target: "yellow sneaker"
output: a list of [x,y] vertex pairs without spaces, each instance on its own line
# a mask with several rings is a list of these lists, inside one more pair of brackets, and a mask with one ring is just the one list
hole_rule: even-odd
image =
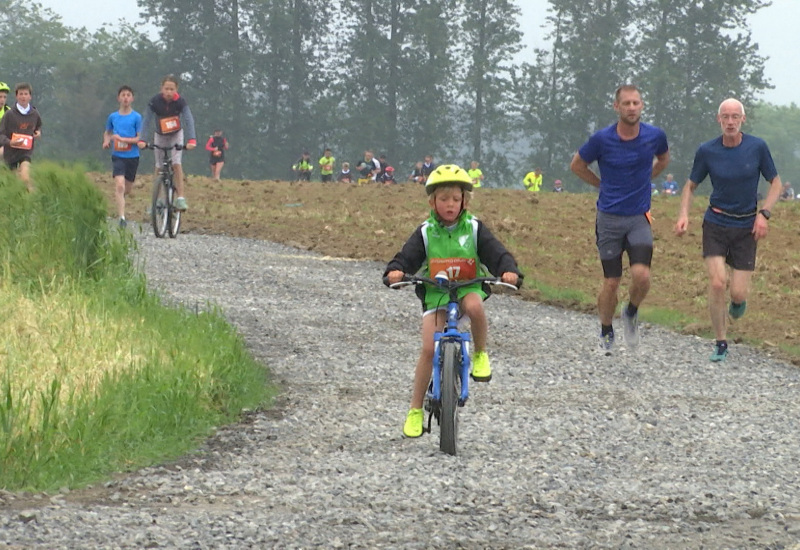
[[416,438],[421,436],[423,432],[423,426],[424,414],[423,409],[411,408],[407,415],[403,429],[404,436],[410,438]]
[[474,354],[472,362],[473,361],[471,377],[477,382],[486,382],[490,381],[492,377],[492,373],[487,352],[481,351]]

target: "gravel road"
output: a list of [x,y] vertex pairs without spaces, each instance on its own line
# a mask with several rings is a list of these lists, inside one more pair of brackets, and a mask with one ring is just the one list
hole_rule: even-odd
[[800,549],[800,449],[798,431],[800,370],[742,345],[733,345],[726,363],[709,363],[710,342],[644,325],[642,346],[634,353],[621,347],[609,358],[596,350],[596,318],[526,302],[509,296],[493,296],[487,303],[494,378],[490,384],[473,385],[471,398],[461,415],[459,457],[438,453],[438,433],[407,441],[401,435],[418,348],[419,306],[411,290],[389,291],[380,282],[383,264],[325,257],[275,244],[216,236],[187,235],[158,241],[146,232],[140,236],[149,281],[171,299],[192,307],[215,301],[242,332],[254,355],[270,368],[283,391],[274,410],[246,415],[242,423],[221,429],[202,448],[175,463],[149,468],[85,490],[46,495],[0,493],[0,546],[8,548],[160,548],[201,549],[276,548],[737,548]]

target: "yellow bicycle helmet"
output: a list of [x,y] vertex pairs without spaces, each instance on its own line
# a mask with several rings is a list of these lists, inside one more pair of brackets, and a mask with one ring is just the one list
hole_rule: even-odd
[[473,187],[472,179],[465,170],[454,164],[446,164],[438,167],[430,174],[426,182],[425,188],[428,195],[431,195],[437,186],[443,184],[457,184],[465,191],[472,191]]
[[4,82],[0,82],[0,92],[3,92],[10,93],[10,89],[8,85]]

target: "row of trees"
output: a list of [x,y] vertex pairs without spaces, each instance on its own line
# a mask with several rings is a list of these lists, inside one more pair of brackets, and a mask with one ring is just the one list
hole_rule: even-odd
[[[137,92],[137,108],[142,109],[165,73],[181,75],[181,91],[190,102],[201,136],[218,127],[224,129],[232,144],[226,174],[252,178],[283,178],[303,148],[319,153],[328,145],[340,159],[356,160],[367,147],[385,155],[402,172],[425,154],[462,163],[479,160],[492,185],[513,185],[536,164],[548,174],[565,179],[570,157],[591,131],[612,122],[611,93],[622,82],[638,83],[645,93],[645,119],[665,128],[670,138],[673,162],[670,168],[679,180],[686,177],[696,145],[718,133],[713,116],[720,100],[733,95],[750,105],[769,84],[764,78],[764,62],[748,30],[748,17],[769,3],[764,0],[549,0],[548,20],[540,22],[550,45],[522,61],[519,2],[504,0],[137,0],[145,20],[159,30],[156,41],[128,23],[93,33],[64,26],[59,17],[38,5],[12,0],[0,15],[4,47],[0,62],[0,81],[31,81],[46,125],[40,153],[57,158],[104,159],[98,145],[104,117],[115,108],[115,91],[121,83],[132,83]],[[797,108],[763,105],[747,115],[775,123],[766,129],[781,172],[798,171],[798,140],[789,132],[789,122],[798,120]],[[205,155],[189,155],[190,170],[204,171]]]

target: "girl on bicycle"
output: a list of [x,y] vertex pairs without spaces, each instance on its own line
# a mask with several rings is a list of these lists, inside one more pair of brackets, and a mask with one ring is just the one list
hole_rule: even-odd
[[[167,75],[162,79],[160,92],[151,99],[145,112],[142,133],[142,141],[138,142],[141,149],[146,147],[145,138],[154,130],[154,144],[163,147],[170,147],[174,145],[184,143],[184,137],[188,138],[184,147],[189,150],[196,148],[196,137],[194,120],[186,99],[178,94],[178,79],[172,75]],[[172,150],[171,159],[175,176],[175,184],[177,195],[175,202],[175,208],[182,211],[187,210],[187,205],[184,192],[184,180],[182,166],[182,150]],[[165,152],[155,149],[156,173],[161,165]]]
[[[447,271],[451,279],[466,280],[486,275],[484,267],[494,276],[500,276],[503,282],[520,286],[523,277],[513,256],[482,222],[466,211],[474,184],[466,171],[455,165],[443,165],[436,168],[427,179],[426,187],[431,213],[430,217],[419,226],[387,266],[383,277],[391,284],[400,282],[405,274],[414,274],[421,270],[422,276],[433,277],[440,271]],[[404,436],[412,438],[421,436],[423,432],[423,400],[431,376],[434,351],[434,333],[443,328],[446,318],[447,293],[428,285],[420,285],[415,288],[423,306],[422,329],[422,349],[417,362],[410,406],[403,429]],[[490,294],[489,286],[476,284],[459,290],[461,312],[470,318],[474,348],[472,378],[476,381],[490,381],[492,374],[486,349],[488,326],[482,303]]]

